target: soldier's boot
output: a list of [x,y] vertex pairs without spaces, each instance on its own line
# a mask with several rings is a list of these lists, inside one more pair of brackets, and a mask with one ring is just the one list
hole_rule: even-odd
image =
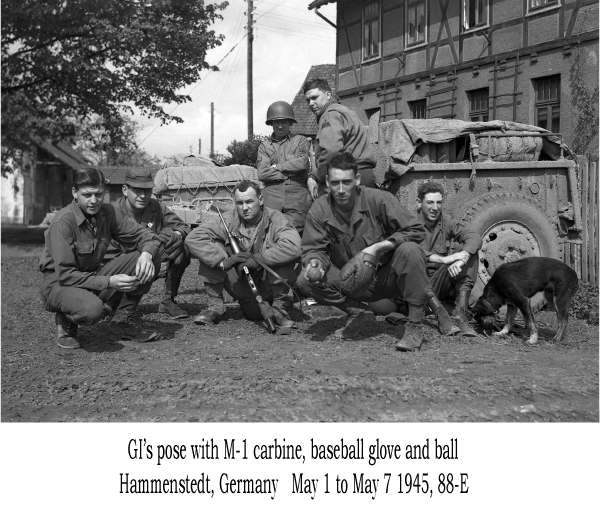
[[335,337],[342,339],[352,339],[356,338],[365,325],[375,321],[375,316],[367,304],[360,302],[348,299],[346,305],[345,310],[348,317],[345,326],[335,331]]
[[194,323],[198,325],[214,325],[218,323],[225,312],[225,309],[223,297],[223,291],[224,283],[211,283],[205,282],[204,284],[206,293],[209,300],[209,308],[194,317]]
[[466,290],[459,290],[455,303],[455,307],[452,313],[452,317],[454,321],[459,328],[462,336],[469,337],[475,337],[478,335],[469,324],[468,319],[468,303],[470,295],[470,291]]
[[439,332],[443,335],[450,336],[458,334],[461,330],[454,322],[443,305],[436,296],[432,296],[428,301],[428,304],[434,313],[438,323]]
[[412,352],[420,350],[424,341],[424,336],[422,328],[423,309],[423,305],[417,305],[407,304],[408,310],[408,318],[409,320],[406,326],[404,334],[401,340],[395,346],[398,351],[408,352]]
[[296,327],[296,323],[291,319],[285,307],[285,301],[275,301],[272,306],[274,316],[278,329],[277,327],[276,335],[287,335],[291,334],[292,329]]
[[164,296],[158,307],[158,312],[167,314],[174,319],[184,319],[190,316],[188,312],[181,308],[175,301],[181,281],[181,277],[179,274],[174,275],[172,269],[166,275]]
[[111,334],[120,340],[131,340],[135,342],[148,342],[158,338],[159,334],[152,330],[148,329],[148,325],[143,322],[141,316],[136,311],[138,304],[143,295],[132,295],[125,293],[122,298],[120,304],[111,320],[109,328]]
[[55,322],[57,326],[57,336],[56,343],[58,347],[65,349],[76,349],[82,347],[77,339],[77,335],[78,325],[68,320],[65,314],[58,312],[55,315]]

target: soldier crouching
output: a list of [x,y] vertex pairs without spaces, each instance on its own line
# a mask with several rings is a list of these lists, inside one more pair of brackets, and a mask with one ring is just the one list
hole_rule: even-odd
[[264,207],[261,190],[257,183],[246,179],[237,185],[233,193],[235,208],[232,213],[224,216],[231,233],[238,238],[243,252],[232,254],[232,249],[225,226],[220,221],[201,224],[188,235],[185,242],[194,258],[200,259],[199,276],[203,282],[209,299],[209,308],[196,317],[194,322],[201,325],[218,323],[225,312],[223,288],[239,303],[243,315],[249,320],[261,320],[262,315],[243,274],[243,266],[247,267],[263,299],[271,305],[277,325],[281,329],[291,329],[294,323],[287,314],[293,303],[289,294],[289,287],[295,280],[294,264],[300,256],[300,236],[289,221],[281,212]]
[[[125,300],[130,297],[136,299],[150,290],[156,271],[160,266],[160,257],[157,250],[159,244],[150,230],[140,226],[132,219],[124,217],[109,204],[104,204],[105,182],[103,174],[95,168],[84,168],[74,172],[72,193],[74,198],[72,203],[57,213],[45,235],[45,247],[40,260],[40,269],[44,276],[41,287],[41,294],[47,311],[56,312],[57,336],[56,344],[61,348],[72,349],[81,347],[77,337],[78,325],[94,324],[113,312],[106,303],[122,293]],[[137,340],[150,340],[158,334],[140,328],[139,324],[128,327],[127,338]],[[104,256],[112,239],[120,244],[127,253],[105,263]]]

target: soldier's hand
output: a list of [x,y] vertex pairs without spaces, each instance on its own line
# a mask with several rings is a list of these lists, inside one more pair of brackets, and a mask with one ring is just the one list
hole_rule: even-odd
[[244,263],[251,257],[250,253],[244,252],[240,252],[229,257],[223,260],[222,264],[225,271],[229,270],[233,267],[238,264]]
[[249,259],[239,266],[243,266],[247,267],[250,271],[257,271],[262,269],[262,267],[254,258],[250,257]]
[[120,292],[130,292],[140,286],[140,282],[136,276],[131,276],[124,274],[119,274],[110,276],[109,287],[117,290]]
[[154,278],[155,270],[154,265],[152,259],[152,255],[148,252],[143,252],[138,259],[136,266],[135,273],[141,284],[143,284],[152,281]]
[[454,254],[454,255],[457,261],[458,260],[462,261],[466,264],[470,257],[470,255],[468,252],[464,251],[461,251]]
[[159,235],[159,239],[163,242],[165,255],[166,257],[170,257],[171,255],[176,254],[181,247],[183,243],[183,239],[180,233],[173,230],[169,228],[164,228]]
[[317,198],[318,194],[318,184],[317,182],[314,178],[310,177],[307,180],[307,187],[310,195],[313,201]]
[[464,260],[459,259],[459,260],[451,264],[448,268],[449,273],[451,277],[456,277],[461,271],[465,264]]

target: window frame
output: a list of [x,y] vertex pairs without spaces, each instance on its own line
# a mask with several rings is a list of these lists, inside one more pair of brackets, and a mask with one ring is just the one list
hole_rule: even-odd
[[[544,127],[539,124],[539,119],[538,114],[540,109],[547,109],[547,121],[548,123],[546,129],[552,133],[560,133],[561,123],[561,116],[560,112],[561,104],[561,74],[556,74],[554,75],[541,77],[533,79],[534,83],[534,122],[535,126]],[[557,89],[557,97],[553,98],[541,99],[539,97],[540,87],[543,82],[549,82],[554,79],[558,79]],[[552,129],[553,121],[552,114],[558,113],[558,129]]]
[[[472,32],[480,30],[489,27],[489,18],[491,3],[492,0],[461,0],[461,32],[464,33]],[[470,27],[466,27],[467,21],[467,10],[471,3],[480,1],[484,3],[486,12],[485,13],[485,21],[476,24]]]
[[[466,92],[468,101],[469,111],[468,113],[470,121],[475,122],[479,121],[482,122],[486,122],[490,120],[489,88],[485,87],[487,88],[474,89]],[[480,96],[485,98],[487,102],[487,106],[485,109],[481,108],[473,108],[473,101],[477,100],[477,94],[482,94],[485,92],[486,96]],[[481,118],[473,119],[474,116],[479,116],[486,117],[486,119]]]
[[[411,119],[428,119],[427,115],[427,98],[417,99],[407,102]],[[417,105],[422,103],[423,105],[422,110],[424,117],[414,117],[414,112],[415,112],[414,108],[422,109]]]
[[[429,36],[428,31],[428,0],[407,0],[405,3],[405,49],[411,49],[427,45]],[[424,12],[424,21],[423,40],[412,43],[409,40],[409,11],[411,7],[418,5],[419,4],[423,4]]]
[[562,0],[540,0],[547,2],[543,5],[537,6],[532,6],[532,3],[539,0],[527,0],[527,4],[526,15],[530,15],[539,13],[558,8],[562,5]]
[[[382,44],[382,30],[381,23],[382,9],[381,0],[372,0],[363,4],[362,13],[362,63],[380,59],[382,54],[381,50]],[[366,44],[366,35],[367,23],[370,27],[375,21],[378,30],[377,45],[377,54],[367,56],[366,51],[367,51]],[[378,13],[376,18],[371,18],[367,21],[365,16],[366,7],[371,4],[377,4]]]

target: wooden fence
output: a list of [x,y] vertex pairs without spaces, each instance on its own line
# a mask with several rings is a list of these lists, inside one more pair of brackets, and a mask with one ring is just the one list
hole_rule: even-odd
[[584,163],[581,169],[581,192],[582,214],[582,223],[581,268],[580,277],[581,281],[597,283],[599,277],[598,266],[599,214],[599,198],[598,163]]

